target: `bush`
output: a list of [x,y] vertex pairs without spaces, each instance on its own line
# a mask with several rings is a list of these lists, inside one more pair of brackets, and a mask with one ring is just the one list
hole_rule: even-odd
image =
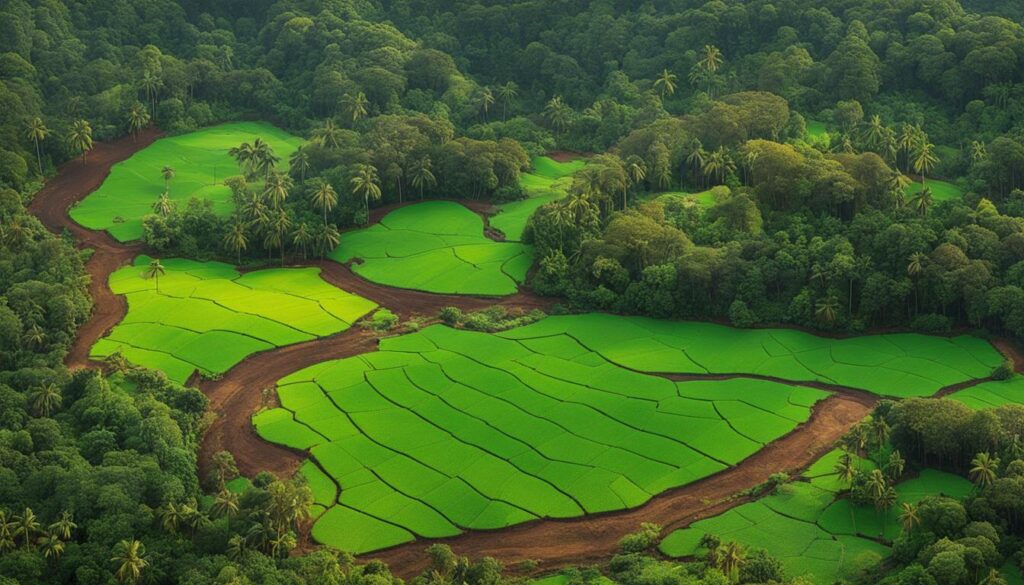
[[951,328],[951,323],[948,317],[937,314],[925,314],[917,317],[912,321],[911,326],[914,330],[927,333],[935,333],[948,332]]
[[454,327],[461,327],[469,330],[487,332],[495,332],[531,324],[545,317],[545,313],[539,310],[533,310],[529,312],[525,312],[520,309],[509,310],[500,306],[496,306],[474,312],[465,313],[454,307],[445,307],[439,314],[439,318],[445,323]]
[[445,307],[440,311],[438,316],[441,321],[452,326],[459,324],[463,318],[463,313],[458,307],[448,306],[450,307]]
[[757,317],[744,301],[737,299],[730,305],[729,312],[729,318],[731,323],[736,327],[745,328],[753,326],[757,321]]
[[1010,359],[1006,359],[1001,364],[994,368],[991,375],[992,379],[1001,381],[1010,379],[1015,374],[1015,363]]
[[637,553],[646,551],[652,548],[657,542],[662,530],[662,526],[652,523],[642,523],[639,531],[624,536],[619,542],[619,548],[624,553]]
[[381,308],[374,313],[369,322],[366,322],[366,326],[375,331],[382,332],[392,330],[398,323],[399,319],[397,315],[385,308]]

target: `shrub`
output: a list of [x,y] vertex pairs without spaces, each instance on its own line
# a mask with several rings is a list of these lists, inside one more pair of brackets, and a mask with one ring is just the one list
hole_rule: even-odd
[[622,552],[627,553],[635,553],[647,551],[653,547],[657,542],[662,529],[660,525],[649,523],[642,523],[639,531],[624,536],[619,542],[619,547]]
[[925,314],[917,317],[912,321],[911,326],[914,330],[929,333],[937,333],[950,331],[951,323],[948,317],[937,314]]
[[993,369],[991,376],[994,380],[1006,380],[1014,376],[1015,367],[1014,363],[1011,359],[1007,359]]

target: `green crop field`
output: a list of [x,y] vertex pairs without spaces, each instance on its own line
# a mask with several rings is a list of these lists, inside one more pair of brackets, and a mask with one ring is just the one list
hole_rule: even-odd
[[795,381],[815,381],[836,384],[894,397],[928,396],[943,388],[960,382],[988,377],[1004,358],[988,342],[972,336],[938,337],[915,334],[872,335],[840,339],[823,338],[792,329],[738,329],[709,323],[669,321],[635,317],[621,317],[604,314],[550,317],[532,325],[498,334],[506,338],[521,339],[568,336],[612,362],[631,369],[648,372],[707,374],[753,374]]
[[[538,518],[561,518],[638,506],[666,489],[694,481],[738,463],[808,419],[812,407],[828,393],[804,386],[751,378],[676,382],[646,373],[762,373],[795,380],[829,380],[886,394],[924,395],[948,384],[987,375],[999,358],[995,350],[977,338],[936,338],[917,335],[892,335],[833,340],[787,330],[742,330],[714,325],[593,314],[548,318],[535,324],[495,334],[464,331],[436,325],[413,334],[383,339],[379,351],[319,364],[279,380],[280,407],[260,412],[253,420],[258,433],[269,441],[309,451],[316,466],[317,504],[327,509],[312,530],[318,541],[358,554],[418,538],[446,537],[470,529],[494,529]],[[329,498],[336,490],[321,478],[331,476],[341,488],[336,503]]]
[[167,273],[159,278],[159,293],[156,280],[142,278],[142,272],[151,259],[141,255],[133,265],[114,272],[108,281],[113,292],[126,296],[128,307],[127,317],[92,347],[91,358],[103,359],[119,351],[131,363],[164,371],[170,379],[183,383],[197,370],[207,376],[222,373],[253,353],[341,332],[376,306],[373,302],[341,290],[321,280],[318,269],[266,269],[241,275],[228,264],[172,259],[162,261]]
[[[960,188],[953,184],[948,182],[934,179],[926,179],[926,186],[931,190],[935,202],[940,202],[962,198],[963,192]],[[918,180],[905,187],[904,191],[907,202],[923,189],[922,185]]]
[[[765,549],[783,562],[790,577],[809,576],[816,583],[831,583],[890,554],[892,549],[873,539],[883,538],[891,541],[899,534],[898,511],[901,503],[915,503],[930,495],[943,495],[956,498],[966,497],[973,487],[966,479],[926,468],[919,476],[896,485],[897,501],[893,508],[881,513],[871,506],[853,506],[848,498],[836,497],[844,485],[834,470],[840,456],[840,451],[833,451],[811,466],[801,479],[781,486],[778,492],[671,533],[660,544],[660,550],[670,557],[686,557],[700,554],[699,541],[704,534],[713,534],[725,541],[735,541],[745,546]],[[862,471],[875,467],[870,461],[860,460]]]
[[527,222],[534,211],[543,205],[562,198],[567,194],[572,182],[572,175],[587,164],[583,159],[562,163],[545,156],[532,159],[533,172],[521,175],[520,184],[529,195],[527,199],[499,205],[499,213],[490,219],[490,225],[504,234],[509,241],[520,241]]
[[524,280],[533,260],[532,247],[518,243],[493,241],[485,236],[482,218],[464,206],[454,202],[434,201],[402,207],[390,213],[374,226],[343,234],[341,243],[329,256],[342,263],[359,258],[353,265],[353,271],[370,281],[390,286],[432,292],[497,296],[513,294]]
[[223,185],[223,179],[240,173],[237,164],[228,154],[229,149],[259,137],[269,143],[285,168],[289,157],[302,143],[301,139],[269,124],[250,122],[240,122],[220,125],[184,135],[163,138],[113,167],[110,174],[101,187],[69,211],[72,219],[87,228],[107,231],[120,242],[139,240],[142,236],[142,218],[152,212],[152,207],[166,187],[160,170],[167,165],[176,171],[169,185],[169,197],[182,206],[191,196],[213,200],[215,212],[226,215],[232,208],[229,188]]
[[962,402],[970,407],[978,410],[997,407],[1009,404],[1024,404],[1024,376],[1017,375],[1008,380],[985,382],[969,388],[952,393],[948,398]]

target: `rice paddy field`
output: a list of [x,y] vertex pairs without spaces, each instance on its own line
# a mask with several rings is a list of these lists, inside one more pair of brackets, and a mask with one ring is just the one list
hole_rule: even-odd
[[[676,381],[650,373],[731,373],[763,368],[794,380],[814,380],[823,376],[802,365],[796,356],[824,354],[808,360],[853,387],[858,383],[879,393],[893,392],[888,383],[910,384],[915,392],[927,393],[938,384],[987,375],[985,342],[918,337],[832,341],[790,331],[738,330],[717,326],[593,314],[549,319],[493,335],[435,325],[412,334],[382,339],[379,351],[317,364],[279,380],[280,407],[259,412],[252,423],[264,439],[311,453],[301,472],[309,479],[320,513],[311,533],[318,541],[358,555],[421,538],[448,537],[467,530],[501,528],[540,518],[566,518],[639,506],[655,495],[733,466],[807,420],[814,405],[829,393],[797,384],[750,378]],[[968,371],[951,368],[937,379],[911,379],[901,369],[937,370],[945,360]],[[834,354],[864,365],[841,365],[830,358]],[[890,377],[874,374],[892,367]]]
[[533,171],[522,175],[519,183],[530,196],[526,199],[497,206],[500,212],[490,219],[490,225],[504,234],[509,241],[520,241],[528,219],[536,209],[548,203],[565,197],[572,182],[572,175],[585,166],[586,162],[582,158],[567,162],[559,162],[545,156],[532,159]]
[[344,234],[340,244],[329,256],[340,263],[356,260],[351,267],[355,273],[373,282],[385,285],[428,292],[496,296],[514,294],[525,279],[533,260],[532,247],[520,243],[495,241],[485,237],[483,218],[461,204],[444,201],[431,201],[403,207],[391,212],[375,225]]
[[114,272],[109,279],[111,290],[127,298],[128,308],[127,317],[92,347],[90,358],[102,359],[119,352],[131,363],[162,371],[172,380],[183,384],[195,370],[210,377],[225,372],[251,354],[342,332],[377,306],[373,302],[341,290],[321,280],[318,269],[268,269],[241,274],[227,264],[176,259],[162,260],[166,273],[159,278],[159,293],[156,279],[143,279],[142,272],[151,259],[141,255],[133,265]]
[[1024,405],[1024,376],[1017,376],[1004,381],[993,381],[985,382],[951,394],[949,398],[963,403],[974,409],[979,410],[1011,404],[1019,404]]
[[[934,179],[926,179],[926,186],[930,189],[936,202],[940,202],[962,198],[964,192],[953,183]],[[918,180],[905,187],[904,191],[907,202],[923,189],[922,185]]]
[[304,141],[270,124],[255,122],[239,122],[225,124],[178,136],[163,138],[113,167],[109,176],[98,189],[69,211],[71,218],[86,228],[107,231],[121,243],[142,238],[142,218],[152,212],[152,206],[164,191],[165,184],[161,171],[167,165],[175,170],[175,177],[169,182],[169,197],[181,206],[192,197],[210,199],[216,213],[226,215],[232,208],[229,188],[223,185],[223,179],[240,173],[237,163],[228,154],[228,150],[258,137],[269,143],[285,168],[289,157]]
[[[961,477],[929,469],[923,470],[918,476],[896,485],[897,501],[893,508],[880,513],[872,506],[852,505],[849,499],[838,497],[840,491],[846,487],[834,469],[841,455],[838,450],[830,453],[811,466],[800,479],[783,485],[776,493],[732,509],[720,515],[699,521],[686,528],[671,532],[660,544],[660,551],[671,557],[688,557],[703,554],[698,543],[704,534],[713,534],[725,541],[735,541],[745,546],[764,549],[782,561],[790,577],[808,576],[816,583],[832,583],[891,554],[891,548],[878,540],[892,541],[899,534],[898,511],[902,503],[915,503],[929,496],[942,495],[962,500],[972,489],[970,482]],[[858,464],[865,472],[875,467],[871,461],[861,459]]]

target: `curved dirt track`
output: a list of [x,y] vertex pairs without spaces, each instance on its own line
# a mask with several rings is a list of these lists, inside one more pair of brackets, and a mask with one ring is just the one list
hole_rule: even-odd
[[[657,522],[670,531],[742,503],[746,499],[731,496],[764,482],[773,472],[802,470],[830,448],[855,423],[869,413],[877,397],[828,385],[824,388],[837,393],[817,405],[810,420],[732,468],[689,485],[656,496],[647,505],[631,510],[565,520],[541,520],[494,532],[473,532],[440,541],[450,544],[457,553],[474,557],[492,556],[507,564],[529,559],[538,561],[540,570],[597,561],[612,554],[620,537],[635,530],[641,522]],[[253,430],[249,417],[266,401],[273,402],[272,392],[266,393],[280,377],[321,361],[351,356],[376,349],[376,338],[356,327],[337,335],[252,355],[217,380],[200,380],[198,386],[210,399],[210,407],[217,415],[199,447],[201,474],[213,454],[224,449],[232,451],[241,472],[250,476],[263,469],[284,475],[294,471],[306,454],[262,441]],[[66,214],[69,207],[96,189],[109,173],[111,166],[158,139],[160,132],[151,129],[135,140],[127,138],[108,143],[97,143],[86,165],[77,160],[66,163],[36,196],[29,208],[52,232],[69,231],[81,245],[95,250],[86,267],[91,277],[90,289],[95,305],[91,318],[81,329],[65,361],[70,368],[89,366],[90,346],[126,315],[125,299],[112,293],[106,284],[109,274],[145,250],[140,244],[122,245],[106,234],[76,225]],[[496,304],[527,309],[550,307],[554,301],[524,292],[500,299],[430,294],[381,286],[361,279],[347,267],[331,261],[314,260],[293,265],[319,267],[325,280],[343,289],[367,297],[405,317],[431,314],[448,305],[471,311]],[[396,575],[410,578],[426,566],[425,542],[415,542],[367,556],[387,561]],[[484,202],[461,202],[485,217],[490,210]],[[398,205],[372,211],[371,221],[376,221]],[[996,344],[1008,356],[1011,348]]]

